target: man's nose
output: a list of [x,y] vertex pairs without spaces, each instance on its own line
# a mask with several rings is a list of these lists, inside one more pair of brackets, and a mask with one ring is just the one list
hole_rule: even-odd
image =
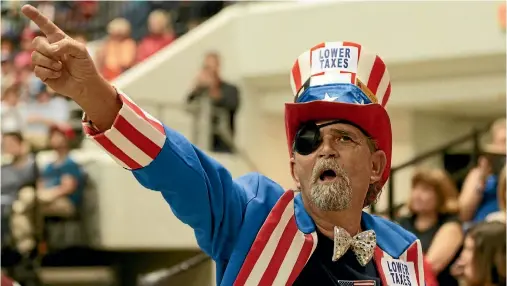
[[326,158],[332,158],[337,157],[340,155],[339,154],[334,143],[332,136],[324,136],[322,140],[323,140],[321,145],[319,149],[318,148],[318,153],[319,157]]

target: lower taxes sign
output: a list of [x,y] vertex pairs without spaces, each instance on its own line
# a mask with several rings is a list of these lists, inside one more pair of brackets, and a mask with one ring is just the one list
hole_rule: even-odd
[[337,44],[327,43],[325,47],[317,49],[313,51],[311,56],[312,64],[311,70],[312,74],[317,74],[322,72],[331,71],[341,71],[346,72],[357,73],[357,68],[359,52],[357,47],[349,46],[344,46]]
[[415,272],[414,263],[412,262],[403,261],[398,259],[394,259],[382,258],[381,263],[382,270],[386,279],[387,285],[392,286],[424,286],[422,285],[418,285],[417,281],[417,277]]

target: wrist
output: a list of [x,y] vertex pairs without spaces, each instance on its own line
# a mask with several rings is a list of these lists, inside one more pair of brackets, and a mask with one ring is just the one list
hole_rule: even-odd
[[103,131],[108,130],[112,125],[122,106],[122,101],[121,101],[117,91],[110,83],[101,77],[97,81],[88,83],[86,91],[78,98],[74,99],[79,106],[83,109],[88,119],[92,121],[94,125],[98,130]]
[[95,79],[90,81],[86,84],[85,89],[79,97],[74,99],[76,102],[80,100],[85,100],[91,98],[97,97],[99,94],[101,98],[116,97],[117,95],[116,91],[112,85],[105,79],[99,75]]

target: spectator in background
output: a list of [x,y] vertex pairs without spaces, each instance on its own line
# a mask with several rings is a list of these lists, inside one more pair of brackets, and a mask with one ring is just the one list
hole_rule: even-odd
[[81,20],[85,21],[90,19],[98,13],[99,9],[99,5],[97,1],[76,1],[73,3],[76,11],[75,15],[77,15],[80,19]]
[[457,216],[458,211],[457,206],[457,202],[458,192],[453,182],[449,176],[445,171],[438,169],[426,169],[417,171],[412,179],[412,190],[408,205],[411,214],[399,220],[400,225],[415,234],[421,241],[422,249],[426,259],[432,270],[437,276],[438,284],[449,286],[458,285],[457,281],[450,273],[450,266],[457,257],[457,254],[463,242],[463,237],[461,225]]
[[99,1],[55,1],[54,5],[56,6],[55,18],[55,22],[63,26],[67,29],[73,31],[77,30],[82,31],[104,27],[107,22],[102,22],[98,23],[100,26],[93,25],[94,20],[97,20],[96,16],[100,16],[104,15],[110,19],[114,14],[118,14],[116,11],[104,10],[103,13],[97,13],[100,11],[99,6]]
[[1,54],[3,59],[5,55],[6,57],[12,57],[14,53],[14,43],[12,38],[8,36],[2,36],[1,47]]
[[[36,198],[38,200],[40,212],[42,216],[60,217],[67,218],[74,216],[81,202],[84,189],[85,179],[84,174],[81,168],[69,155],[70,148],[69,144],[75,135],[71,128],[63,124],[52,126],[49,135],[49,140],[51,148],[56,151],[56,160],[45,167],[42,171],[35,190],[28,187],[20,191],[19,199],[13,204],[12,229],[13,237],[18,244],[25,245],[21,242],[33,239],[33,226],[30,222],[29,218],[33,211],[33,206]],[[19,230],[31,230],[24,232]]]
[[222,80],[220,73],[220,56],[213,52],[206,55],[203,68],[198,76],[196,84],[193,91],[187,96],[187,104],[192,105],[199,101],[203,96],[207,96],[211,101],[213,107],[211,124],[212,138],[212,150],[215,152],[223,152],[232,153],[233,149],[232,142],[235,130],[235,117],[239,104],[239,92],[237,87]]
[[2,93],[0,115],[1,113],[1,121],[2,133],[15,132],[21,132],[23,128],[23,121],[22,114],[20,108],[19,97],[19,90],[17,85],[11,85]]
[[21,51],[16,54],[14,61],[15,66],[16,70],[16,81],[20,86],[20,96],[22,101],[27,101],[31,99],[30,97],[35,96],[43,83],[36,77],[32,71],[31,63],[32,43],[33,39],[35,38],[36,34],[28,28],[25,28],[21,37]]
[[491,139],[491,144],[489,144],[489,149],[491,150],[492,149],[498,153],[502,153],[505,154],[506,150],[507,139],[506,128],[507,128],[506,123],[506,119],[504,118],[500,118],[494,122],[491,128],[490,133],[492,138]]
[[504,167],[500,173],[499,176],[497,192],[497,196],[499,205],[499,210],[498,212],[494,212],[490,214],[486,217],[486,221],[497,221],[505,223],[507,219],[506,212],[506,170],[505,165]]
[[144,37],[141,41],[138,47],[137,52],[137,62],[141,62],[174,41],[175,37],[170,16],[171,15],[161,10],[156,10],[151,12],[148,19],[148,26],[149,34]]
[[30,65],[31,63],[31,54],[33,50],[32,46],[32,42],[36,35],[31,29],[27,28],[25,28],[22,33],[21,35],[20,44],[21,51],[17,53],[14,59],[15,66],[19,69],[23,68]]
[[1,173],[1,189],[2,221],[2,242],[5,239],[9,229],[8,225],[13,204],[18,198],[18,194],[22,188],[29,187],[34,188],[37,180],[38,170],[34,156],[30,152],[28,144],[24,140],[20,132],[13,132],[11,133],[4,133],[2,136],[2,155],[3,161],[8,157],[8,162],[2,162]]
[[35,75],[31,70],[31,65],[25,65],[17,69],[17,73],[16,82],[19,86],[20,100],[23,102],[30,102],[34,100],[39,92],[45,85]]
[[20,284],[19,284],[3,273],[0,274],[1,276],[0,285],[5,286],[20,286]]
[[463,277],[465,281],[464,285],[469,286],[506,286],[506,228],[505,223],[497,222],[482,222],[470,229],[466,236],[463,250],[457,262],[453,267],[453,274],[459,277]]
[[69,119],[69,113],[68,102],[63,98],[59,96],[55,96],[52,90],[51,90],[44,85],[38,93],[34,102],[29,102],[23,110],[23,116],[25,127],[25,136],[35,149],[39,150],[47,148],[47,140],[49,132],[49,127],[53,125],[65,122]]
[[497,194],[498,176],[501,169],[505,164],[506,134],[506,123],[505,119],[498,119],[492,126],[490,130],[491,139],[491,143],[486,145],[483,149],[483,155],[479,158],[477,166],[470,171],[465,179],[459,199],[461,220],[465,222],[478,222],[482,221],[491,213],[499,211]]
[[57,157],[55,161],[44,168],[41,174],[41,178],[37,190],[37,196],[42,202],[46,204],[43,208],[43,213],[47,215],[55,215],[65,217],[69,217],[74,215],[78,206],[80,205],[84,188],[84,174],[80,166],[69,156],[70,146],[70,142],[75,139],[75,134],[71,127],[66,124],[58,124],[51,127],[49,138],[51,148],[56,151]]
[[2,92],[3,94],[5,90],[16,82],[16,74],[15,67],[13,61],[13,57],[10,55],[4,55],[2,52],[1,65],[1,86]]
[[23,18],[20,13],[22,1],[2,1],[1,5],[2,11],[1,23],[2,35],[2,41],[5,35],[13,36],[14,35],[19,35],[25,26],[27,22]]
[[102,47],[99,51],[97,57],[97,65],[103,76],[108,80],[112,80],[128,69],[134,64],[136,55],[136,43],[130,36],[131,30],[130,23],[126,20],[122,18],[116,18],[108,24],[108,37]]

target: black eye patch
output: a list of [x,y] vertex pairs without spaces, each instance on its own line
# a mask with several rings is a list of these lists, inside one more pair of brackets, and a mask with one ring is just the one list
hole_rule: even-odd
[[293,150],[298,153],[302,155],[308,155],[314,152],[320,146],[322,142],[322,138],[320,133],[320,129],[326,126],[343,122],[338,120],[319,125],[314,122],[309,122],[305,123],[301,126],[296,134],[294,141]]

